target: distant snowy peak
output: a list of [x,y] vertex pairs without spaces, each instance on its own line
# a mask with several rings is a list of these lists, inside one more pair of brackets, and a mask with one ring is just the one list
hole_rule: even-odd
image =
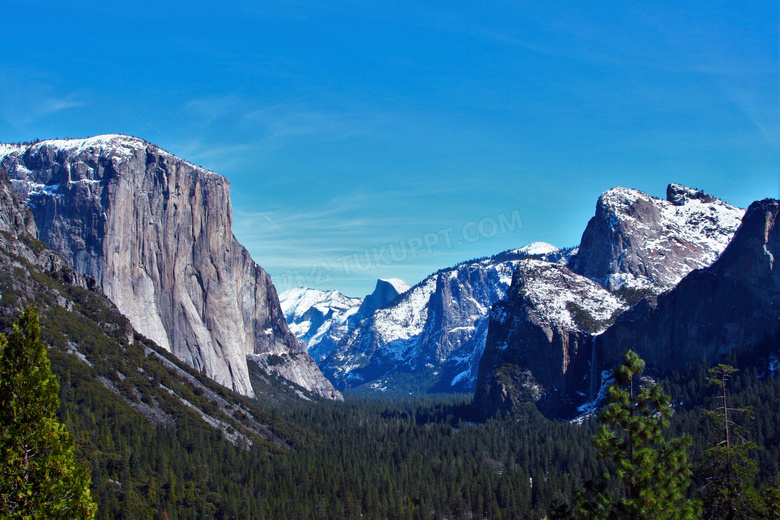
[[744,211],[703,192],[677,184],[670,184],[667,189],[667,200],[662,200],[633,189],[619,187],[603,192],[598,201],[595,215],[589,222],[576,255],[571,258],[570,265],[574,271],[597,281],[610,290],[624,288],[646,290],[656,293],[670,289],[692,270],[705,267],[714,262],[725,248],[740,224]]
[[320,309],[331,309],[347,313],[361,303],[361,299],[346,296],[338,291],[323,291],[302,286],[281,293],[279,298],[282,310],[285,316],[288,321],[299,319],[309,311],[312,307],[316,307]]
[[521,254],[529,256],[542,256],[559,253],[560,249],[548,243],[542,242],[534,242],[517,250]]
[[302,286],[284,292],[280,296],[280,304],[289,328],[298,339],[307,346],[308,352],[314,359],[318,361],[332,350],[347,331],[349,319],[356,315],[362,302],[360,298],[347,297],[338,291],[323,291]]

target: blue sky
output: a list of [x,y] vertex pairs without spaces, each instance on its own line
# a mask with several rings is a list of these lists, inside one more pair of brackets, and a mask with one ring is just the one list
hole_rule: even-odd
[[577,244],[600,192],[620,184],[662,197],[668,182],[681,182],[745,208],[754,199],[779,196],[780,88],[777,0],[713,1],[406,2],[350,1],[182,2],[7,1],[0,8],[4,22],[0,70],[0,142],[119,133],[140,136],[188,160],[224,175],[231,180],[235,234],[283,290],[299,283],[359,296],[370,292],[377,277],[399,277],[413,284],[439,268],[541,240],[561,247]]

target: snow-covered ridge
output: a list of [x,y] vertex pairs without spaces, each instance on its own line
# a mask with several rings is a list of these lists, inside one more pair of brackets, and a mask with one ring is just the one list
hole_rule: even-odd
[[594,279],[609,289],[631,288],[648,289],[657,293],[671,288],[690,272],[711,265],[727,246],[740,224],[745,212],[703,192],[677,184],[670,184],[667,189],[667,200],[656,198],[634,189],[619,187],[606,191],[599,197],[596,215],[583,236],[580,252],[585,258],[574,258],[574,270]]
[[[222,176],[178,157],[165,150],[138,137],[120,134],[104,134],[87,138],[61,139],[52,139],[44,140],[28,145],[23,145],[0,143],[0,162],[4,162],[8,157],[29,153],[34,155],[39,153],[43,150],[52,149],[65,153],[73,157],[78,157],[87,152],[96,152],[95,155],[101,155],[110,157],[114,160],[121,162],[132,157],[138,150],[144,150],[149,147],[153,147],[156,152],[198,169],[207,175]],[[18,164],[14,167],[23,167]]]
[[624,302],[602,287],[589,279],[575,274],[566,267],[536,259],[529,258],[521,261],[518,266],[518,276],[522,283],[523,293],[533,304],[540,318],[541,322],[571,330],[578,330],[580,327],[571,311],[572,303],[587,313],[595,320],[606,323],[617,312],[627,308]]

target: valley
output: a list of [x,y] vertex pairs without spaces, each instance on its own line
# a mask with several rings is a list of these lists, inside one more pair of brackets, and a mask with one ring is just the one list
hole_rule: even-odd
[[90,468],[98,518],[432,518],[539,518],[565,512],[609,466],[597,456],[591,439],[599,427],[598,411],[626,350],[633,349],[648,363],[642,386],[662,385],[675,409],[668,434],[691,436],[692,501],[707,475],[700,469],[718,433],[703,412],[716,408],[707,370],[720,362],[740,369],[730,384],[733,407],[752,407],[756,418],[737,419],[755,447],[757,503],[770,507],[780,471],[779,342],[780,274],[773,261],[780,252],[779,202],[770,198],[742,210],[695,189],[670,183],[664,200],[622,186],[603,192],[578,246],[564,249],[539,242],[439,269],[413,286],[397,278],[380,279],[366,298],[300,287],[278,294],[272,280],[233,236],[229,183],[224,177],[196,166],[136,137],[108,135],[86,139],[56,140],[0,147],[0,328],[7,336],[21,311],[30,306],[40,315],[43,339],[61,388],[59,418],[73,434],[79,460]]

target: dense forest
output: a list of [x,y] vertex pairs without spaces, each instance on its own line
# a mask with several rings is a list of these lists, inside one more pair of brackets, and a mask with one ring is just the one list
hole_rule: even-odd
[[[472,424],[469,396],[442,396],[408,400],[349,399],[344,403],[288,402],[263,406],[272,417],[301,427],[289,437],[297,440],[290,449],[279,451],[231,444],[216,430],[193,418],[178,417],[176,427],[156,427],[99,387],[81,384],[77,368],[60,356],[55,358],[61,373],[62,417],[77,437],[82,456],[93,467],[93,495],[99,503],[98,518],[391,518],[542,518],[559,504],[571,502],[584,484],[597,478],[605,470],[592,445],[596,419],[568,423],[546,420],[532,407],[522,414]],[[780,419],[777,408],[780,380],[747,368],[731,381],[734,406],[754,406],[755,419],[742,418],[758,448],[750,454],[759,463],[758,486],[777,485],[780,456]],[[716,427],[702,411],[713,406],[714,392],[707,387],[705,366],[697,368],[696,376],[668,383],[675,402],[691,403],[677,409],[669,435],[687,433],[694,439],[689,455],[695,469],[701,464],[704,451],[717,436]],[[694,471],[693,494],[701,476]]]
[[[69,271],[44,273],[16,257],[19,266],[1,270],[0,332],[8,334],[21,306],[32,302],[41,315],[41,333],[60,386],[59,417],[74,438],[77,458],[92,470],[92,494],[99,519],[298,519],[302,518],[425,519],[532,519],[564,517],[580,493],[610,468],[598,456],[592,440],[599,426],[596,416],[569,423],[544,418],[533,404],[513,415],[476,422],[470,395],[435,395],[419,397],[348,395],[345,402],[325,402],[255,370],[252,375],[258,400],[249,400],[224,389],[143,338],[133,334],[126,319],[102,295],[68,284]],[[780,383],[774,338],[761,349],[725,361],[742,369],[729,380],[730,407],[752,410],[752,414],[734,414],[751,444],[747,455],[757,464],[754,486],[759,490],[778,485],[780,453]],[[707,468],[706,450],[720,440],[718,425],[704,412],[718,407],[718,390],[710,385],[708,367],[703,365],[655,378],[669,395],[675,412],[666,437],[692,436],[688,454],[694,475],[687,493],[694,498],[703,492]]]

